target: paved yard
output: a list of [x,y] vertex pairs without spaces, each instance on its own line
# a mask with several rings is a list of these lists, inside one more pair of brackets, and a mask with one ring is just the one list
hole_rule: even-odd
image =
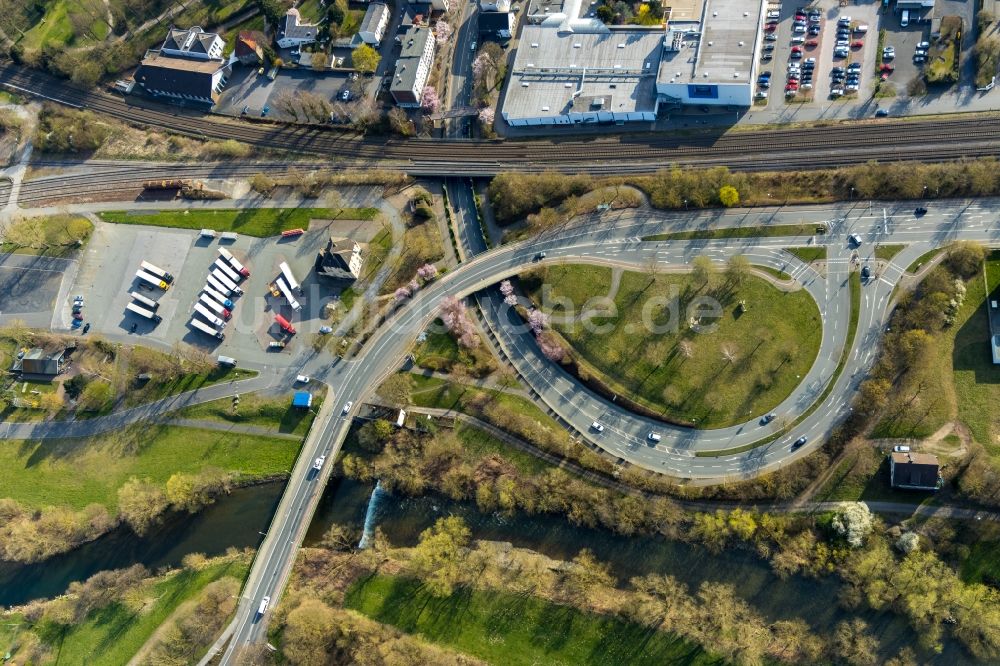
[[48,327],[53,317],[64,272],[71,262],[63,260],[21,255],[4,255],[0,261],[0,321],[7,322],[13,319],[21,319],[31,326]]
[[270,106],[268,117],[285,120],[294,120],[292,116],[282,111],[278,102],[281,96],[309,92],[317,95],[332,104],[337,101],[337,96],[348,83],[348,74],[340,72],[320,74],[309,69],[281,69],[273,82],[266,76],[257,75],[257,69],[246,67],[237,67],[215,108],[216,112],[239,117],[245,107],[249,107],[247,115],[260,117],[263,107]]

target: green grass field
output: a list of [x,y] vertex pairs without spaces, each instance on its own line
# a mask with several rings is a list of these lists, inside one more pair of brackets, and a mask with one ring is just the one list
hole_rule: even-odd
[[93,230],[93,224],[83,216],[65,214],[39,218],[25,218],[13,221],[5,234],[6,242],[0,243],[0,252],[53,257],[63,257],[74,254],[86,245]]
[[[956,317],[954,325],[933,334],[933,355],[912,372],[909,380],[895,387],[885,411],[885,416],[872,432],[874,437],[927,437],[955,416],[969,427],[975,440],[983,444],[992,455],[1000,455],[1000,415],[995,408],[1000,402],[1000,366],[993,365],[989,347],[989,325],[985,306],[986,288],[982,275],[968,281],[966,298]],[[996,282],[1000,283],[1000,253],[994,252],[985,264],[989,275],[996,275]],[[917,391],[920,386],[936,386],[934,391]]]
[[[452,334],[439,330],[428,332],[424,341],[419,343],[415,346],[413,354],[417,365],[423,368],[444,372],[451,372],[459,367],[467,371],[474,376],[484,376],[496,367],[490,351],[482,345],[478,349],[469,350],[460,348]],[[443,326],[439,321],[435,321],[436,326]]]
[[237,412],[233,414],[231,398],[224,398],[184,408],[174,413],[178,418],[197,419],[269,428],[279,433],[299,435],[305,437],[321,405],[326,393],[326,386],[321,384],[322,388],[311,387],[314,398],[313,407],[310,411],[291,408],[292,396],[266,397],[254,394],[242,395]]
[[459,423],[455,430],[456,435],[464,448],[478,458],[483,458],[491,454],[498,454],[511,463],[523,473],[530,476],[541,474],[553,466],[538,457],[512,447],[497,439],[489,433],[474,427]]
[[[71,0],[54,0],[47,3],[46,11],[43,18],[25,33],[20,45],[27,49],[39,49],[45,46],[83,45],[105,39],[110,31],[107,22],[100,17],[85,13],[85,9]],[[73,21],[81,22],[88,18],[86,29],[77,34]],[[80,14],[75,19],[72,14]]]
[[[599,378],[610,389],[670,419],[703,427],[724,427],[763,414],[784,399],[806,374],[818,351],[822,326],[817,306],[806,290],[784,293],[759,277],[749,276],[740,287],[727,288],[719,275],[706,288],[696,284],[690,273],[653,276],[625,271],[614,302],[617,317],[610,310],[592,318],[593,327],[576,322],[553,323],[553,327],[566,339],[582,372]],[[540,269],[521,283],[534,301],[546,307],[542,294],[543,284],[555,295],[571,298],[576,312],[582,311],[584,297],[604,289],[604,275],[591,266],[563,266],[559,271]],[[698,333],[687,324],[696,311],[698,299],[707,298],[711,308],[718,302],[718,314],[702,321],[705,332]],[[747,311],[740,312],[738,301],[745,300]]]
[[631,666],[672,664],[690,666],[722,663],[697,646],[670,635],[610,617],[587,613],[532,597],[491,591],[459,590],[447,598],[436,598],[429,595],[419,582],[409,579],[374,575],[354,585],[346,595],[345,606],[403,631],[477,657],[489,663],[507,666],[544,664],[607,665],[627,664]]
[[659,234],[643,237],[642,241],[691,240],[700,240],[734,238],[770,237],[791,236],[810,236],[817,233],[817,229],[822,227],[825,234],[825,225],[819,224],[788,224],[754,227],[692,230]]
[[89,666],[117,666],[127,663],[154,633],[181,604],[197,595],[211,582],[227,576],[242,581],[248,573],[249,563],[241,559],[210,564],[200,571],[184,570],[175,572],[156,582],[150,595],[155,601],[139,614],[118,603],[92,613],[81,623],[70,628],[61,636],[51,628],[39,627],[40,631],[49,631],[48,636],[55,638],[59,647],[57,664]]
[[784,248],[785,251],[800,259],[802,261],[808,263],[816,261],[825,261],[827,257],[827,252],[825,247],[819,246],[811,246],[809,247],[794,247]]
[[5,471],[0,477],[0,497],[13,499],[32,508],[56,505],[79,509],[91,503],[104,505],[113,512],[117,506],[117,491],[130,477],[148,478],[163,484],[174,472],[191,473],[210,467],[236,472],[243,480],[287,473],[294,463],[301,443],[292,440],[168,426],[148,426],[140,435],[130,434],[136,441],[134,445],[121,442],[119,432],[96,438],[30,441],[7,440],[0,449],[0,467]]
[[900,244],[879,244],[875,246],[874,255],[876,259],[889,261],[907,246]]
[[185,210],[152,212],[148,214],[119,211],[111,211],[98,213],[105,222],[192,229],[212,229],[218,231],[233,231],[256,237],[278,236],[282,231],[299,228],[308,229],[311,219],[336,219],[371,220],[379,213],[376,208],[349,208],[339,209],[317,208],[255,208],[249,209]]
[[997,554],[1000,550],[1000,542],[992,541],[980,541],[973,544],[968,557],[963,561],[960,574],[963,580],[968,583],[975,583],[987,581],[992,585],[996,585],[1000,580],[1000,558]]

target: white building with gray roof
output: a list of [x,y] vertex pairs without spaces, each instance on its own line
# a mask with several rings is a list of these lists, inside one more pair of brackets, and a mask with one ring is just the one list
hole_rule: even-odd
[[390,93],[398,106],[406,108],[415,108],[420,106],[423,89],[428,79],[434,58],[435,41],[429,27],[413,26],[401,38],[401,52],[396,62],[395,69],[390,87]]

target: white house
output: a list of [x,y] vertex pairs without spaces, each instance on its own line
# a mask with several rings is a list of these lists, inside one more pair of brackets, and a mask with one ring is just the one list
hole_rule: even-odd
[[280,48],[291,48],[315,42],[318,36],[319,26],[309,23],[303,23],[298,9],[290,8],[278,28],[276,42]]
[[376,47],[381,41],[389,22],[390,14],[387,5],[381,2],[373,2],[368,7],[358,33],[359,38],[365,43]]
[[222,58],[225,42],[218,34],[208,33],[198,26],[194,26],[186,30],[171,27],[166,38],[160,49],[160,54],[164,56],[187,58],[202,60],[218,60]]
[[390,88],[390,92],[398,107],[415,108],[420,106],[422,92],[426,84],[434,58],[435,40],[428,27],[413,26],[401,37],[402,49],[396,65]]

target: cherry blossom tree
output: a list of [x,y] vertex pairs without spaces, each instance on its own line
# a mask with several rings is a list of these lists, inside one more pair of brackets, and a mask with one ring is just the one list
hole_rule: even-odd
[[411,294],[419,290],[420,286],[419,282],[415,279],[413,279],[408,283],[407,287]]
[[480,110],[478,116],[480,123],[485,126],[492,126],[495,119],[495,110],[491,107],[485,107]]
[[426,282],[433,280],[438,274],[438,270],[435,265],[428,263],[418,268],[417,273],[418,277]]
[[411,297],[412,293],[407,287],[400,287],[395,290],[394,295],[395,301],[400,302],[406,300],[407,298]]
[[517,298],[514,292],[514,288],[509,280],[503,280],[500,285],[500,290],[504,297],[504,303],[510,306],[515,306],[517,303]]
[[438,20],[435,26],[435,37],[438,44],[441,45],[447,43],[452,33],[452,28],[446,21]]
[[443,298],[441,305],[441,318],[445,328],[455,336],[459,345],[465,348],[471,349],[479,346],[480,340],[473,323],[469,316],[464,302],[453,296]]
[[423,90],[421,98],[421,107],[424,112],[428,114],[432,114],[436,112],[441,104],[436,89],[431,86],[426,86]]

